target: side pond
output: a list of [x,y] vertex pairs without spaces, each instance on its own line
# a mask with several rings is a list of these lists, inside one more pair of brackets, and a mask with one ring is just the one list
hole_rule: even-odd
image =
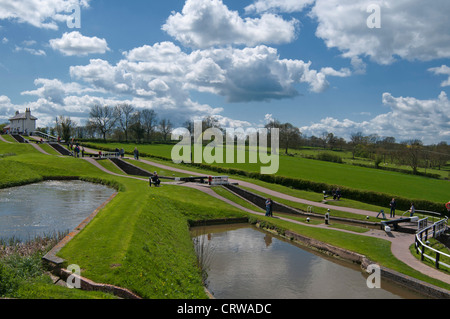
[[21,241],[26,241],[38,237],[70,231],[74,229],[113,194],[115,190],[105,186],[81,181],[48,181],[40,183],[0,190],[0,239],[7,240],[12,238]]

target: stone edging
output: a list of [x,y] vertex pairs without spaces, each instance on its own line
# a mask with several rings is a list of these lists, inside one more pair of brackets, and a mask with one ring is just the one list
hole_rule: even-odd
[[99,207],[77,227],[49,251],[43,258],[43,260],[50,269],[52,273],[65,281],[71,276],[79,281],[82,290],[91,291],[100,291],[112,294],[121,298],[128,299],[141,299],[141,298],[127,289],[107,284],[100,284],[83,277],[74,274],[63,267],[64,260],[55,255],[69,242],[83,229],[87,226],[100,211],[119,194],[116,192],[105,202]]

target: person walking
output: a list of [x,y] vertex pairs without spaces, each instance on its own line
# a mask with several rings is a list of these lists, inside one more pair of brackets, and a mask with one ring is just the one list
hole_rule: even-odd
[[273,204],[272,200],[269,198],[268,198],[265,203],[266,207],[266,212],[265,216],[270,217],[272,217],[273,213],[272,211],[273,207],[272,209]]
[[137,148],[135,148],[134,151],[134,158],[135,160],[139,160],[139,152]]
[[413,217],[415,212],[415,210],[414,203],[411,203],[411,206],[409,211],[410,213],[410,217]]
[[390,216],[391,218],[395,218],[396,203],[395,198],[392,198],[392,199],[389,205],[390,207]]

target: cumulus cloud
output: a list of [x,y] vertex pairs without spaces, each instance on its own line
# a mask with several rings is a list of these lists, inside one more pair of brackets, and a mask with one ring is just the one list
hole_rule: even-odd
[[[425,3],[417,0],[316,0],[309,15],[318,21],[316,35],[325,41],[326,45],[330,48],[336,48],[343,52],[343,57],[354,58],[368,57],[379,64],[391,64],[399,58],[411,61],[418,60],[425,61],[450,57],[450,20],[446,17],[450,11],[450,2],[446,0],[437,0]],[[381,28],[371,29],[367,27],[367,20],[372,13],[367,11],[368,7],[373,4],[379,5],[381,12]]]
[[78,5],[81,7],[85,8],[89,7],[90,0],[0,0],[0,20],[8,20],[15,21],[19,23],[27,23],[35,27],[40,28],[56,30],[58,29],[58,23],[65,22],[72,13],[67,11],[74,5]]
[[105,52],[110,50],[105,39],[101,39],[97,37],[89,37],[83,36],[79,31],[75,31],[68,33],[64,33],[62,37],[58,39],[53,39],[49,41],[50,45],[54,50],[59,51],[63,54],[67,56],[85,56],[89,54],[104,54]]
[[77,83],[64,83],[57,79],[49,79],[39,78],[34,81],[35,86],[40,86],[37,90],[25,91],[20,94],[30,96],[36,96],[47,100],[57,104],[64,105],[64,100],[66,96],[74,95],[78,95],[90,93],[102,92],[91,88],[84,87]]
[[380,136],[393,136],[401,140],[415,139],[419,139],[426,143],[435,143],[438,141],[450,141],[450,102],[445,92],[443,92],[435,99],[425,100],[421,100],[411,97],[395,97],[388,93],[384,93],[382,99],[384,105],[390,108],[390,112],[379,115],[370,120],[362,122],[357,122],[347,119],[343,120],[339,120],[329,117],[311,125],[300,128],[302,132],[308,135],[314,135],[318,136],[324,132],[332,132],[337,135],[348,139],[352,133],[361,131],[365,134],[377,134]]
[[351,72],[347,68],[338,71],[328,67],[318,71],[311,68],[312,63],[299,60],[280,59],[279,55],[277,50],[263,45],[252,48],[237,49],[232,47],[215,49],[197,50],[189,54],[182,52],[180,48],[170,42],[164,42],[153,45],[136,48],[124,54],[124,58],[115,65],[100,59],[92,59],[88,65],[74,66],[70,67],[70,74],[75,79],[84,81],[94,86],[116,94],[127,94],[137,97],[150,99],[164,96],[177,95],[188,96],[190,90],[213,93],[226,97],[229,102],[238,102],[261,101],[294,97],[298,95],[296,84],[306,84],[312,92],[321,92],[327,89],[328,85],[327,77],[334,76],[342,77],[349,76]]
[[440,66],[442,67],[430,68],[429,71],[437,75],[444,75],[449,77],[449,78],[441,83],[442,88],[443,87],[450,86],[450,67],[449,67],[445,65]]
[[0,95],[0,123],[6,122],[15,112],[14,110],[14,106],[11,102],[10,98],[4,95]]
[[213,46],[217,46],[234,44],[252,46],[260,44],[275,44],[288,43],[294,40],[296,35],[296,29],[298,21],[294,19],[287,21],[281,17],[271,13],[263,14],[259,17],[255,18],[241,18],[238,12],[229,10],[227,6],[220,0],[187,0],[181,13],[173,13],[167,20],[162,29],[185,46],[196,48],[207,48]]

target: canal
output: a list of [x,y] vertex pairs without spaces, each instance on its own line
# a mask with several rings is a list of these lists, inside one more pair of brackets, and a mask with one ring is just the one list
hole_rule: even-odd
[[207,274],[205,279],[208,290],[218,299],[410,299],[423,298],[425,297],[388,281],[381,280],[381,288],[368,288],[367,282],[368,274],[362,271],[360,266],[346,261],[339,260],[306,248],[254,227],[243,224],[192,228],[192,233],[197,252]]

